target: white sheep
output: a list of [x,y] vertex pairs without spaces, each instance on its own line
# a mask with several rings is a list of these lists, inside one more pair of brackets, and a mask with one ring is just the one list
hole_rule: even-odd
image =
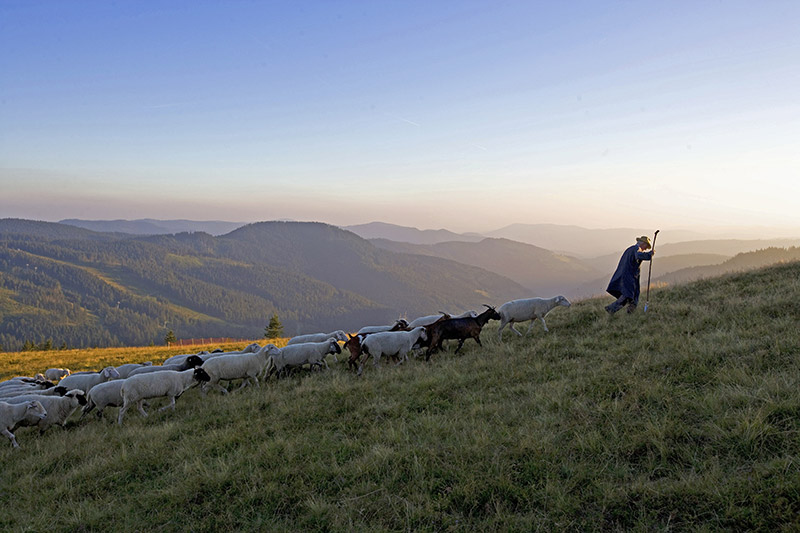
[[143,417],[148,416],[143,407],[143,402],[148,399],[162,397],[169,397],[170,403],[159,410],[163,411],[168,408],[175,409],[175,399],[192,386],[202,381],[210,380],[208,374],[200,367],[179,372],[175,371],[165,371],[131,376],[123,381],[121,392],[123,400],[123,405],[119,411],[117,424],[121,425],[125,413],[134,403]]
[[133,369],[128,373],[128,378],[137,375],[167,371],[175,371],[182,372],[182,371],[197,367],[202,366],[203,362],[200,356],[195,355],[191,355],[181,363],[158,365],[141,366]]
[[45,378],[50,381],[57,382],[62,378],[70,375],[70,370],[61,368],[48,368],[44,373]]
[[125,379],[117,379],[98,384],[93,387],[87,395],[87,401],[82,410],[81,419],[95,408],[97,408],[97,418],[100,419],[105,408],[110,406],[115,407],[121,407],[123,404],[121,389]]
[[60,381],[58,385],[71,389],[79,389],[86,393],[94,386],[100,383],[113,379],[117,379],[121,376],[114,367],[109,366],[105,368],[100,372],[80,373],[73,373]]
[[395,323],[391,325],[379,326],[365,326],[358,330],[357,334],[368,334],[380,332],[391,331],[405,330],[408,326],[408,322],[404,319],[400,318]]
[[330,338],[334,338],[338,341],[346,342],[348,338],[346,334],[343,330],[338,330],[328,333],[318,333],[306,334],[293,337],[288,341],[287,345],[300,344],[310,342],[322,342]]
[[127,378],[132,371],[139,368],[152,366],[152,362],[148,361],[149,362],[137,363],[131,363],[125,364],[115,367],[119,375],[119,379],[123,379]]
[[341,349],[336,339],[331,338],[326,341],[296,344],[273,350],[271,355],[268,358],[264,373],[267,378],[276,372],[279,374],[286,368],[303,366],[304,364],[308,364],[312,367],[317,366],[321,367],[323,364],[328,368],[325,358],[327,354],[341,354]]
[[514,322],[519,323],[530,320],[529,327],[525,334],[527,335],[531,330],[534,322],[537,318],[541,320],[545,331],[549,331],[545,321],[545,316],[553,309],[558,306],[564,306],[569,307],[571,304],[567,298],[562,295],[547,299],[541,298],[532,298],[512,300],[503,304],[497,308],[497,312],[501,316],[498,334],[498,339],[502,339],[502,330],[508,324],[517,335],[522,336],[520,332],[514,328]]
[[53,383],[46,380],[36,380],[25,378],[21,379],[13,379],[2,383],[3,387],[0,387],[0,400],[26,394],[38,394],[54,388]]
[[478,313],[474,310],[470,310],[457,315],[453,315],[443,312],[433,315],[429,315],[417,318],[408,323],[408,328],[412,329],[419,326],[428,326],[445,316],[447,318],[456,318],[477,317]]
[[212,358],[205,362],[202,367],[207,373],[210,379],[203,387],[203,391],[209,387],[215,387],[227,394],[228,390],[219,384],[220,379],[228,381],[239,379],[244,380],[239,388],[244,388],[252,380],[255,385],[259,387],[258,376],[264,372],[268,361],[268,357],[278,352],[278,348],[273,344],[267,344],[257,352],[253,353],[228,355]]
[[[63,396],[47,396],[31,394],[17,397],[7,400],[8,403],[18,404],[30,401],[39,401],[46,411],[46,416],[36,421],[34,425],[39,427],[41,433],[53,425],[58,424],[65,427],[68,417],[80,406],[86,404],[86,397],[82,390],[74,389],[69,391]],[[28,423],[24,422],[19,425],[28,425]]]
[[377,365],[382,355],[395,356],[400,359],[399,364],[406,360],[408,352],[412,350],[413,346],[420,341],[427,340],[427,334],[424,326],[419,326],[410,331],[393,331],[373,333],[365,337],[361,343],[362,352],[366,354],[363,360],[359,366],[358,372],[359,376],[363,370],[363,364],[371,355],[374,365]]
[[12,404],[5,402],[0,402],[0,433],[8,438],[11,442],[14,449],[19,447],[14,434],[10,431],[23,421],[42,420],[47,416],[47,411],[40,402],[35,400],[17,404]]
[[204,361],[217,356],[250,353],[258,351],[261,347],[258,343],[252,343],[241,350],[228,352],[218,351],[210,352],[206,351],[202,351],[195,354],[184,354],[172,356],[163,362],[164,365],[171,364],[180,364],[193,355],[199,356]]

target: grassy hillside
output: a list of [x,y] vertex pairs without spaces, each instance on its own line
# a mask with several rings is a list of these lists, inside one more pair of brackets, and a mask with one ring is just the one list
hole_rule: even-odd
[[[403,531],[759,531],[800,529],[800,332],[800,264],[793,263],[652,292],[649,312],[607,317],[602,308],[611,298],[583,301],[548,315],[549,334],[538,323],[527,339],[506,332],[502,343],[496,339],[496,321],[484,330],[482,348],[469,340],[463,354],[437,353],[429,363],[413,359],[403,366],[368,367],[359,379],[338,363],[326,372],[298,375],[239,393],[204,397],[192,389],[179,399],[176,412],[153,413],[146,420],[131,412],[121,428],[109,421],[74,420],[41,436],[24,428],[17,432],[20,450],[0,445],[0,529],[11,531],[190,531]],[[41,370],[39,360],[27,372]]]

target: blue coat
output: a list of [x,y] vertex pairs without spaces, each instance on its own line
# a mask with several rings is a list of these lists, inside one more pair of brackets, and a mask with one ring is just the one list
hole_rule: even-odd
[[652,251],[648,252],[640,252],[638,244],[637,243],[625,250],[619,261],[618,266],[611,279],[607,288],[607,292],[616,298],[624,296],[638,302],[640,291],[640,265],[642,261],[651,260],[652,256]]

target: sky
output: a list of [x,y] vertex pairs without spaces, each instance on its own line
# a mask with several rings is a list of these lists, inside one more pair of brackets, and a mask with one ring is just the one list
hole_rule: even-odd
[[279,219],[310,220],[346,225],[380,221],[423,229],[489,231],[514,223],[572,224],[589,228],[638,227],[700,228],[754,226],[800,232],[800,2],[790,1],[414,1],[76,1],[0,0],[0,216],[39,220],[156,218],[248,222]]

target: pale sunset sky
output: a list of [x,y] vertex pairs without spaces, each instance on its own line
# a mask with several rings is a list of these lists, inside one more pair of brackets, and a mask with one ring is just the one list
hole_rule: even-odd
[[423,229],[485,232],[513,223],[573,224],[590,228],[645,227],[770,226],[800,230],[800,3],[796,1],[352,1],[74,1],[0,0],[0,216],[40,220],[157,218],[249,222],[279,219],[312,220],[344,225],[380,221]]

